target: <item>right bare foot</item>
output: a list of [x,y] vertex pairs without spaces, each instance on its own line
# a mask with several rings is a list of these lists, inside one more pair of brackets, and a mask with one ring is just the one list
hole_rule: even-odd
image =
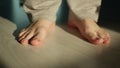
[[24,45],[26,45],[30,44],[34,46],[39,45],[41,45],[43,42],[46,36],[48,35],[49,31],[53,30],[52,29],[55,25],[56,24],[52,22],[47,20],[40,20],[36,22],[31,24],[28,28],[22,30],[19,35],[19,42]]
[[69,24],[68,22],[69,25],[78,29],[82,37],[93,44],[100,45],[104,44],[108,45],[111,41],[111,39],[109,33],[103,29],[98,25],[97,24],[95,21],[89,18],[84,19],[80,19],[75,15],[73,14],[75,13],[70,13],[69,20]]
[[71,21],[70,20],[69,25],[77,28],[80,32],[80,33],[84,39],[85,39],[92,43],[97,45],[108,44],[110,43],[110,37],[109,33],[96,24],[96,22],[94,20],[90,19],[86,19],[82,20],[76,21]]

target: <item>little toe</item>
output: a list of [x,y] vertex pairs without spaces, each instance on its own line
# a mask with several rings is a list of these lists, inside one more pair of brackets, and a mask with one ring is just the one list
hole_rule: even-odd
[[23,45],[28,45],[28,39],[24,39],[20,40],[20,43]]

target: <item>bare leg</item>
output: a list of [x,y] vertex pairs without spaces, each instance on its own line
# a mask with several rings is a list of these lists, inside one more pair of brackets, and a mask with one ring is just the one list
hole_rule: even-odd
[[55,23],[52,22],[47,20],[40,20],[36,22],[31,24],[30,26],[22,31],[21,32],[19,35],[19,40],[21,44],[26,45],[30,44],[35,46],[36,45],[41,45],[44,41],[45,38],[49,33],[52,29],[53,27],[54,29]]
[[94,20],[90,19],[83,19],[81,20],[76,17],[76,16],[71,13],[70,12],[69,23],[68,24],[73,27],[77,27],[75,28],[79,29],[80,32],[83,37],[84,38],[90,42],[94,44],[100,45],[101,44],[109,44],[110,42],[110,37],[108,32],[107,32],[103,29],[98,26]]

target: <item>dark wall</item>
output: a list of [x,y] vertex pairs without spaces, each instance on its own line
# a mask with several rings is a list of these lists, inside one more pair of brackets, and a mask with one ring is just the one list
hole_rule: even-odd
[[102,0],[101,11],[100,10],[99,24],[110,29],[120,32],[120,0]]
[[12,1],[10,0],[0,0],[0,16],[2,16],[6,18],[11,18],[12,14],[11,16],[12,10]]
[[[119,22],[120,24],[120,0],[102,0],[102,2],[100,14],[100,23],[102,24],[109,24],[120,25]],[[103,23],[102,22],[103,20]],[[107,23],[104,23],[105,22]]]

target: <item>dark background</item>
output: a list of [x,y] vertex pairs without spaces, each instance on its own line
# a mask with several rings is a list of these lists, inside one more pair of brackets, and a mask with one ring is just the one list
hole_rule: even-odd
[[102,0],[101,11],[100,10],[99,24],[110,29],[120,32],[120,0]]

